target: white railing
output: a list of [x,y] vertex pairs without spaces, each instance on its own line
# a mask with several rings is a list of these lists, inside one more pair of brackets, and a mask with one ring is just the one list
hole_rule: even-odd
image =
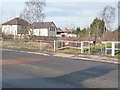
[[[103,41],[100,43],[105,44],[105,54],[107,55],[108,50],[111,50],[111,56],[115,56],[115,52],[116,50],[120,50],[120,47],[119,49],[120,46],[117,47],[116,46],[115,48],[116,44],[120,44],[120,42],[116,41]],[[111,47],[107,47],[108,42],[109,43],[111,43]]]
[[[68,48],[69,47],[70,48],[80,49],[81,50],[81,53],[84,53],[84,49],[88,49],[88,52],[90,53],[90,44],[93,43],[93,41],[67,41],[67,40],[54,40],[54,51],[59,50],[59,49]],[[61,42],[61,44],[59,48],[57,47],[57,44],[58,42]],[[76,44],[76,46],[69,45],[72,43],[72,44]],[[65,43],[67,44],[65,45]],[[87,43],[85,44],[85,43]],[[86,45],[87,44],[87,45]]]

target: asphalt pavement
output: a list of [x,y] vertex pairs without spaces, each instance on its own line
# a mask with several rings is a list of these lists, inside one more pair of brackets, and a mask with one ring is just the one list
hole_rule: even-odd
[[5,88],[117,88],[118,86],[118,65],[116,64],[105,63],[82,60],[74,58],[69,58],[53,56],[42,55],[22,52],[19,52],[3,50],[2,53],[2,64],[0,64],[2,67],[2,87]]

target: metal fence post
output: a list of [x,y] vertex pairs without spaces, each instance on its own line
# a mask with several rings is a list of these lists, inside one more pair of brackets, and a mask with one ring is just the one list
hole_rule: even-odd
[[54,39],[54,53],[56,48],[56,43]]
[[[0,43],[0,49],[2,49],[3,38],[2,40],[1,38]],[[2,60],[2,59],[1,58],[1,60]]]
[[39,47],[40,45],[40,51],[41,49],[42,43],[41,39],[39,45],[40,43]]
[[103,54],[102,43],[100,43],[101,53],[102,56]]
[[57,49],[58,45],[57,40],[56,39],[55,45],[55,49]]
[[115,56],[115,42],[112,42],[112,56]]
[[107,42],[105,42],[105,55],[107,55]]
[[89,44],[89,55],[90,53],[90,41],[88,42]]
[[83,41],[81,41],[81,53],[83,53]]
[[61,41],[60,45],[61,43],[61,49],[63,47],[63,43],[64,43],[62,39]]

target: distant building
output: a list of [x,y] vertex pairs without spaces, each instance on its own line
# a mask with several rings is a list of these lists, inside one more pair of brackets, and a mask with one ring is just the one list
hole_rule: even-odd
[[64,30],[64,31],[59,28],[57,30],[57,37],[77,37],[77,35],[72,33],[73,32],[67,29]]
[[1,29],[2,33],[6,34],[4,35],[8,35],[21,36],[19,37],[26,35],[26,36],[29,35],[41,36],[52,37],[76,37],[76,35],[74,34],[72,34],[72,30],[69,30],[67,29],[63,31],[62,29],[56,27],[55,23],[53,22],[35,22],[32,24],[31,24],[28,22],[18,17],[13,19],[12,19],[2,24],[2,31]]
[[4,33],[6,35],[17,35],[28,34],[29,25],[30,25],[28,22],[20,18],[16,18],[9,20],[9,21],[2,24],[2,33]]
[[31,35],[31,31],[32,33],[32,35],[39,36],[47,36],[56,37],[57,31],[56,32],[57,28],[56,25],[52,22],[36,22],[32,24],[30,24],[26,21],[18,17],[13,19],[12,19],[2,24],[2,33],[4,33],[6,35],[12,35],[16,36],[23,35]]
[[75,34],[68,34],[67,37],[77,37],[77,35]]
[[57,33],[56,37],[62,37],[62,35],[64,32],[61,28],[57,28]]
[[53,23],[55,22],[35,22],[34,24],[33,22],[31,29],[30,30],[32,31],[33,35],[38,36],[45,36],[56,37],[57,32],[57,28],[55,24]]

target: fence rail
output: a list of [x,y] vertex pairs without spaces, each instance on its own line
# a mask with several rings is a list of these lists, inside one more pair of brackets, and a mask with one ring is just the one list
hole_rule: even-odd
[[54,40],[54,52],[56,50],[68,48],[80,49],[81,53],[84,53],[84,49],[89,49],[89,54],[90,52],[90,44],[94,42],[92,41],[73,41],[59,40]]
[[[39,52],[44,51],[52,51],[56,52],[58,50],[70,48],[75,49],[77,49],[81,51],[79,52],[83,54],[86,49],[87,49],[87,52],[92,54],[91,51],[92,46],[91,48],[92,45],[93,47],[93,41],[76,41],[60,40],[54,40],[48,41],[50,40],[44,40],[30,41],[14,40],[16,41],[12,40],[10,42],[10,40],[8,41],[1,41],[1,45],[3,49],[4,48],[19,49],[30,50],[41,51]],[[101,51],[100,52],[105,53],[103,54],[107,55],[108,51],[111,51],[111,56],[115,56],[115,51],[116,51],[120,50],[120,42],[116,41],[101,41],[101,45],[100,43],[101,46],[103,43],[104,47],[101,47]],[[111,44],[109,48],[107,45],[109,43]],[[104,48],[104,52],[103,51]]]
[[[120,44],[119,46],[120,42],[116,41],[102,41],[101,43],[105,44],[105,54],[107,55],[108,50],[111,50],[111,56],[115,56],[115,52],[116,50],[120,50]],[[107,47],[107,43],[110,43],[111,45],[111,47]],[[115,46],[118,45],[117,47]]]

